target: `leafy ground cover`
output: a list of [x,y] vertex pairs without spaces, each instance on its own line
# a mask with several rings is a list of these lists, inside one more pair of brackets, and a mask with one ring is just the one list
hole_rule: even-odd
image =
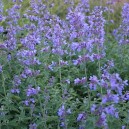
[[81,129],[129,129],[129,112],[128,108],[129,104],[129,89],[128,85],[129,75],[129,22],[129,3],[125,2],[124,3],[116,1],[99,1],[97,2],[85,0],[77,1],[70,1],[66,0],[62,1],[51,1],[31,0],[30,2],[22,0],[13,0],[11,3],[7,4],[1,1],[0,6],[0,59],[0,129]]

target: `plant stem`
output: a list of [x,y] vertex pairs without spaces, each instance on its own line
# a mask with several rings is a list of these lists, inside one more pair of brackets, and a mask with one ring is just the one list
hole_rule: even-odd
[[[98,63],[98,70],[99,80],[101,77],[101,63],[99,58]],[[99,57],[100,55],[100,49],[98,45],[97,49]],[[103,94],[103,90],[101,85],[101,96]]]
[[[63,100],[62,101],[64,105],[65,101],[64,99],[65,99],[64,93],[64,89],[61,84],[62,77],[61,74],[62,70],[61,72],[61,64],[60,63],[61,57],[59,55],[59,73],[60,83],[62,91],[62,96]],[[65,112],[64,119],[64,129],[67,129],[67,123],[66,118],[66,114]]]
[[2,70],[2,85],[4,92],[5,97],[6,97],[6,93],[5,84],[5,80],[4,75]]

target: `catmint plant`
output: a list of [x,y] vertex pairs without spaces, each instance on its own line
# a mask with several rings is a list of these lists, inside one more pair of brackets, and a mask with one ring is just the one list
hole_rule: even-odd
[[[112,8],[105,7],[117,1],[107,1],[108,3],[103,4],[98,2],[99,6],[88,0],[72,1],[65,0],[60,3],[59,1],[52,2],[44,0],[31,0],[27,3],[29,7],[23,11],[23,5],[28,1],[20,0],[12,0],[10,6],[4,7],[4,1],[0,1],[1,8],[0,9],[0,85],[0,128],[3,129],[27,128],[32,129],[77,129],[75,128],[84,129],[109,129],[119,128],[124,129],[129,128],[129,115],[128,106],[129,102],[128,79],[129,81],[128,67],[129,61],[125,62],[129,54],[124,50],[128,50],[128,44],[129,20],[128,12],[129,4],[125,3],[122,8],[120,26],[116,30],[115,37],[106,29],[110,26],[108,23],[110,19],[106,14],[110,15],[114,15],[114,12],[110,13],[109,12]],[[62,6],[66,9],[63,13],[63,17],[59,15],[62,14]],[[120,60],[118,55],[122,55]],[[114,49],[119,47],[118,51]],[[111,21],[114,26],[115,23]]]

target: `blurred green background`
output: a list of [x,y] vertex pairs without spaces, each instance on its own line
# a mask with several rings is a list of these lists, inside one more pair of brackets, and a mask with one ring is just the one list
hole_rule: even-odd
[[[116,1],[115,4],[106,4],[107,2],[114,1],[114,0],[90,0],[90,6],[91,10],[94,6],[100,6],[98,5],[105,6],[106,6],[110,8],[110,9],[114,9],[114,12],[105,13],[105,19],[109,21],[109,23],[112,19],[113,20],[115,24],[111,23],[108,24],[107,29],[108,27],[107,31],[112,32],[112,30],[118,27],[120,23],[121,19],[121,11],[122,5],[126,2],[128,1],[126,0],[115,0]],[[45,3],[46,4],[49,9],[49,10],[52,14],[56,14],[62,18],[62,19],[66,17],[65,16],[67,11],[68,6],[69,6],[68,4],[64,4],[64,0],[42,0],[44,4]],[[30,1],[33,1],[38,2],[38,0],[23,0],[22,4],[21,13],[22,14],[24,14],[26,10],[30,8]],[[13,0],[3,0],[4,6],[4,12],[6,15],[6,10],[11,7],[12,7],[13,3],[11,1]],[[73,0],[75,3],[76,4],[81,0]],[[55,5],[51,8],[49,8],[53,2],[54,4]],[[18,1],[20,0],[17,0],[17,4],[21,4]]]

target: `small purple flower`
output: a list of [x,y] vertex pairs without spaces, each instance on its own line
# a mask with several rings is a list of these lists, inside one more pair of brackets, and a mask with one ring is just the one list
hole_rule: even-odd
[[68,62],[66,61],[60,60],[60,64],[61,66],[68,65]]
[[24,103],[26,106],[29,106],[29,101],[27,100],[25,100]]
[[98,127],[107,127],[107,120],[106,115],[103,111],[99,118],[96,124],[97,124]]
[[127,92],[123,95],[123,99],[127,101],[129,101],[129,92]]
[[126,129],[126,126],[123,125],[121,128],[122,129]]
[[86,113],[83,112],[83,113],[78,114],[77,121],[79,121],[77,122],[82,121],[86,119]]
[[15,93],[19,94],[20,92],[20,90],[16,88],[12,88],[14,89],[11,89],[11,93],[15,94]]
[[112,95],[111,90],[107,90],[107,95],[103,96],[102,97],[102,103],[104,104],[108,102],[112,102],[117,103],[119,102],[119,95],[117,94],[113,94]]
[[58,64],[56,62],[52,61],[52,63],[48,66],[48,70],[49,68],[52,72],[54,69],[54,67]]
[[7,56],[7,60],[10,61],[12,58],[11,54],[8,54]]
[[90,76],[89,81],[90,79],[90,83],[89,86],[91,90],[96,90],[97,86],[99,82],[98,78],[94,75],[92,76]]
[[94,112],[95,111],[97,106],[94,104],[91,106],[91,112]]
[[3,12],[3,8],[4,6],[2,1],[0,1],[0,14],[4,13]]
[[49,80],[49,85],[52,86],[53,86],[53,85],[55,81],[55,77],[53,75]]
[[41,49],[41,52],[49,52],[50,50],[50,46],[48,46],[46,47]]
[[71,50],[75,51],[77,48],[78,50],[79,44],[75,42],[71,44]]
[[116,112],[116,110],[114,106],[115,105],[111,105],[107,107],[106,106],[104,110],[106,114],[112,115],[113,116],[117,118],[119,118],[118,112]]
[[80,83],[80,79],[78,78],[77,77],[74,81],[75,86],[76,85]]
[[65,82],[68,84],[70,84],[70,79],[66,79]]
[[82,77],[81,79],[77,78],[74,80],[74,84],[76,85],[80,84],[84,84],[86,81],[86,77]]
[[21,78],[17,75],[15,75],[14,78],[14,86],[16,87],[20,85],[21,83]]
[[25,70],[25,74],[28,76],[32,76],[32,70],[27,68]]
[[0,45],[0,49],[7,49],[6,45],[1,43]]
[[67,114],[71,114],[71,109],[69,108],[66,112]]
[[102,79],[100,81],[100,85],[106,89],[108,88],[108,82],[106,80]]
[[27,96],[30,96],[37,95],[40,90],[40,87],[35,88],[29,87],[31,88],[28,88],[26,92]]
[[37,127],[36,123],[31,124],[29,125],[29,129],[37,129]]
[[59,109],[58,111],[58,115],[59,117],[63,117],[65,114],[65,108],[63,104]]
[[86,82],[86,77],[84,77],[82,78],[80,83],[83,84]]
[[34,98],[30,98],[29,101],[33,103],[35,103],[35,102]]
[[79,129],[85,129],[85,127],[81,125],[79,125]]
[[63,127],[65,127],[65,123],[63,122],[61,122],[60,126]]
[[73,63],[75,66],[79,64],[78,60],[73,60]]
[[53,54],[55,54],[63,56],[66,52],[67,51],[65,51],[60,48],[55,48],[57,49],[53,48],[52,51]]
[[0,26],[0,33],[4,32],[4,30],[3,26]]
[[33,98],[29,98],[31,99],[28,99],[22,102],[27,106],[29,106],[34,105],[35,101],[35,99]]
[[3,70],[3,68],[1,64],[0,67],[0,74]]

